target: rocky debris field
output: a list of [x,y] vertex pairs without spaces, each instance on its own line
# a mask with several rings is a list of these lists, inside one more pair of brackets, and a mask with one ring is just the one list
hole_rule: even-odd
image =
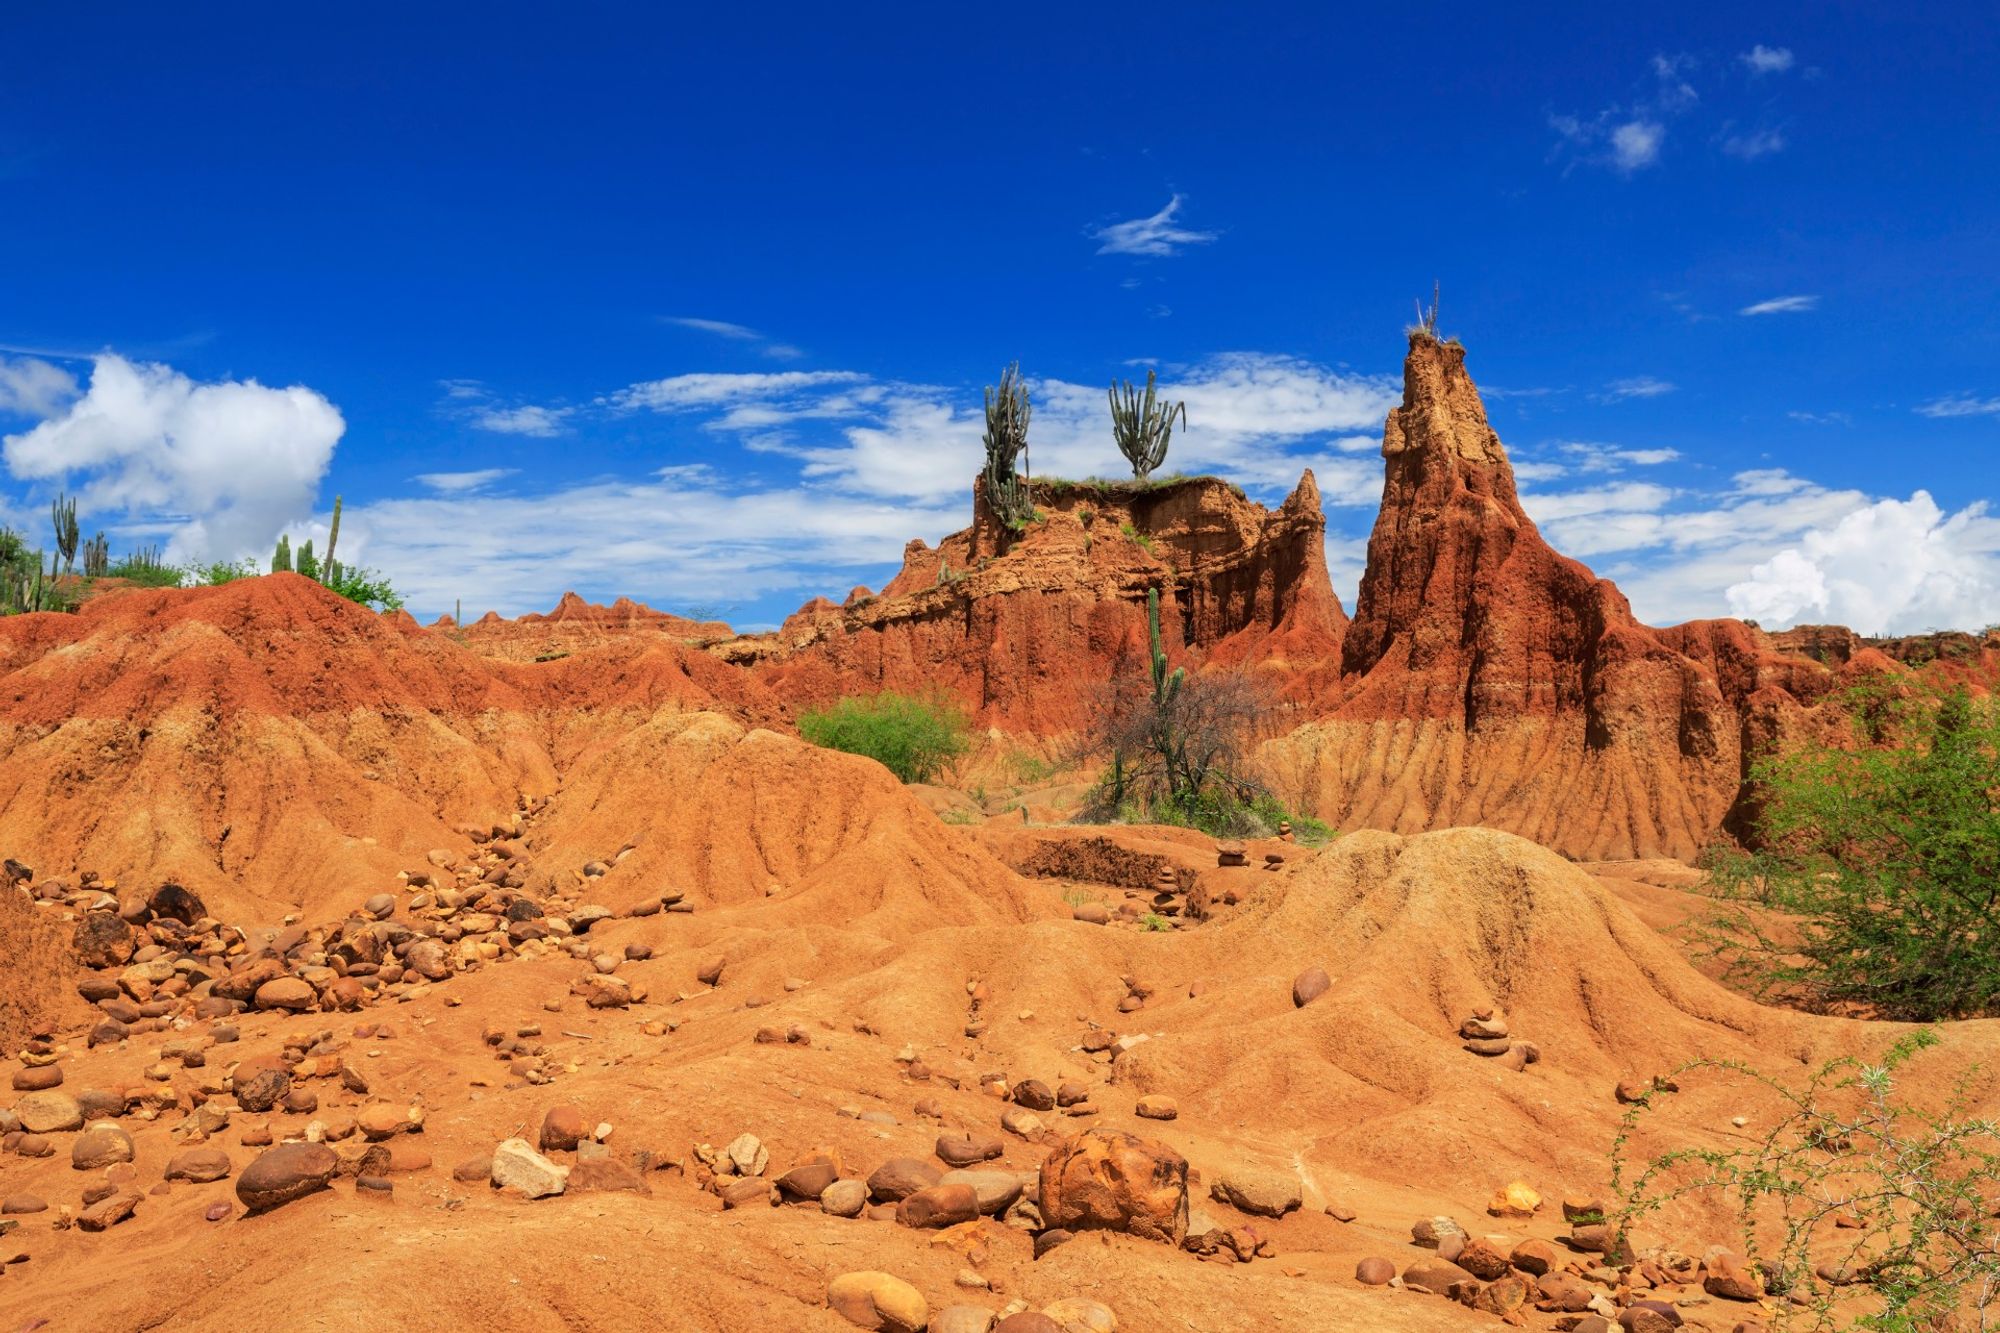
[[[531,896],[515,862],[544,805],[524,797],[516,811],[363,897],[343,920],[260,929],[222,924],[173,883],[139,890],[87,873],[71,885],[10,860],[7,889],[71,925],[90,1022],[32,1036],[14,1054],[0,1136],[0,1307],[8,1328],[203,1327],[261,1306],[242,1287],[286,1254],[303,1263],[322,1251],[348,1274],[320,1309],[389,1324],[420,1306],[364,1239],[451,1235],[458,1255],[505,1251],[516,1224],[574,1266],[693,1259],[700,1271],[577,1313],[576,1274],[536,1274],[527,1300],[503,1312],[489,1286],[457,1293],[461,1313],[504,1327],[618,1327],[641,1312],[676,1328],[796,1327],[1025,1333],[1337,1326],[1420,1330],[1505,1324],[1565,1330],[1762,1329],[1780,1307],[1759,1273],[1722,1246],[1617,1248],[1598,1178],[1491,1178],[1484,1200],[1354,1173],[1332,1188],[1248,1108],[1163,1078],[1153,1056],[1177,1040],[1151,1018],[1217,1000],[1209,982],[1130,972],[1091,982],[1096,1004],[1043,1017],[1024,1005],[1003,961],[958,979],[957,1039],[905,1039],[852,987],[837,995],[770,939],[700,937],[701,905],[664,886],[615,914],[590,902],[630,849],[611,849]],[[1542,1054],[1494,1006],[1477,1006],[1439,1038],[1459,1059],[1532,1079]],[[1289,974],[1287,1010],[1351,1014],[1339,955]],[[1302,852],[1257,854],[1235,845],[1219,856],[1247,910]],[[139,1281],[175,1254],[214,1275],[171,1300]],[[1610,1106],[1675,1087],[1658,1076],[1600,1085],[1595,1099]]]

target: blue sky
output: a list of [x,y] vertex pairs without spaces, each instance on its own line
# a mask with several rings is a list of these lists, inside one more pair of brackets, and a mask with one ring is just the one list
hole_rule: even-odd
[[907,539],[962,527],[977,463],[980,389],[1016,357],[1036,384],[1035,465],[1116,475],[1102,386],[1152,364],[1189,404],[1191,430],[1168,463],[1222,471],[1275,498],[1310,464],[1327,492],[1335,585],[1350,608],[1380,483],[1379,439],[1415,298],[1442,281],[1444,329],[1461,336],[1536,517],[1559,546],[1616,579],[1650,621],[1729,613],[1902,630],[2000,620],[2000,524],[1991,515],[2000,424],[2000,25],[1988,6],[1687,6],[1641,17],[1590,6],[1452,12],[1159,5],[1093,12],[1029,7],[954,16],[934,8],[487,6],[477,16],[412,4],[345,8],[342,24],[266,7],[13,7],[0,22],[0,515],[40,539],[54,491],[81,493],[84,527],[195,559],[266,551],[276,532],[321,533],[335,492],[345,496],[342,548],[405,586],[417,612],[545,609],[564,588],[771,624],[812,594],[885,581]]

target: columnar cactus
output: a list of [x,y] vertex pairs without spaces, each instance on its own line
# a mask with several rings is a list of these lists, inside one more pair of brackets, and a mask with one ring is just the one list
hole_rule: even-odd
[[1187,428],[1185,402],[1164,405],[1156,396],[1156,373],[1149,368],[1143,397],[1129,381],[1111,384],[1109,399],[1115,441],[1120,451],[1132,465],[1134,477],[1143,481],[1165,460],[1172,431],[1177,417],[1184,433]]
[[1015,461],[1027,450],[1027,430],[1031,412],[1029,392],[1020,377],[1018,362],[1006,368],[997,390],[989,385],[985,397],[986,430],[984,434],[985,460],[983,475],[991,507],[1006,525],[1019,529],[1034,514],[1028,479],[1016,470]]

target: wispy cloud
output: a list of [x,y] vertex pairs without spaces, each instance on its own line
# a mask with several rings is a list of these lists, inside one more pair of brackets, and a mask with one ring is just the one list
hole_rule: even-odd
[[1719,147],[1726,154],[1748,162],[1783,150],[1788,142],[1783,132],[1772,128],[1760,128],[1741,132],[1726,128]]
[[1758,316],[1781,313],[1799,313],[1812,311],[1817,308],[1820,299],[1819,295],[1789,295],[1764,300],[1741,308],[1738,313],[1744,316]]
[[859,383],[868,377],[854,371],[794,371],[790,372],[744,373],[697,372],[637,383],[599,400],[601,404],[623,411],[639,410],[672,411],[715,407],[758,400],[776,406],[775,400],[801,390]]
[[447,494],[463,494],[481,491],[495,482],[518,473],[518,468],[490,468],[457,472],[440,472],[420,474],[411,479],[434,491]]
[[1591,396],[1598,402],[1608,403],[1637,398],[1641,399],[1658,397],[1675,391],[1677,386],[1670,382],[1648,374],[1617,379],[1607,383],[1603,390]]
[[539,438],[552,438],[562,433],[573,408],[536,405],[523,405],[509,408],[491,407],[478,410],[469,418],[472,425],[481,430]]
[[736,322],[689,316],[662,316],[661,321],[667,324],[709,334],[726,340],[753,344],[765,356],[775,360],[796,360],[804,355],[803,350],[791,344],[772,340],[756,329]]
[[1161,257],[1174,255],[1184,246],[1213,242],[1219,233],[1208,231],[1199,231],[1177,225],[1174,221],[1184,201],[1183,195],[1176,193],[1160,211],[1148,217],[1109,224],[1090,233],[1091,238],[1101,242],[1097,254],[1118,254]]
[[1795,55],[1789,48],[1781,47],[1775,48],[1757,44],[1750,51],[1739,54],[1738,60],[1755,75],[1782,73],[1790,70],[1795,65]]
[[1800,410],[1787,411],[1787,418],[1806,424],[1815,425],[1839,425],[1844,426],[1852,424],[1852,417],[1848,413],[1840,411],[1817,412]]
[[441,415],[483,431],[537,438],[552,438],[565,433],[576,408],[567,405],[511,404],[504,402],[479,379],[459,378],[441,381],[444,398],[438,409]]
[[2000,415],[2000,397],[1982,399],[1969,394],[1958,394],[1940,398],[1924,404],[1914,409],[1918,414],[1933,418],[1957,418],[1977,416]]
[[1606,166],[1628,177],[1659,162],[1668,135],[1667,121],[1692,109],[1701,99],[1686,76],[1695,64],[1690,56],[1657,54],[1651,59],[1652,82],[1629,103],[1614,103],[1590,117],[1550,113],[1547,119],[1560,138],[1554,155],[1568,158],[1568,166],[1584,163]]

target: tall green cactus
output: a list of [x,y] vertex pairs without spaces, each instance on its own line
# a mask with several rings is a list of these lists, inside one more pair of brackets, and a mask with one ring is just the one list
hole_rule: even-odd
[[270,573],[293,572],[293,557],[288,535],[280,533],[270,564]]
[[101,530],[84,547],[84,572],[86,577],[93,578],[103,577],[108,571],[109,563],[108,539]]
[[305,577],[318,580],[320,572],[318,562],[314,554],[312,540],[308,539],[297,551],[295,559],[295,571]]
[[986,429],[983,438],[985,457],[983,475],[990,505],[998,517],[1010,528],[1021,529],[1034,514],[1029,480],[1015,469],[1016,460],[1027,450],[1027,429],[1031,414],[1030,396],[1015,362],[1004,371],[997,389],[989,385],[985,394]]
[[80,535],[76,514],[76,500],[60,494],[52,503],[52,514],[57,548],[63,558],[64,572],[72,572]]
[[337,494],[334,507],[333,507],[329,539],[324,558],[323,581],[331,584],[339,580],[339,566],[335,556],[340,527],[342,500]]
[[1177,418],[1184,433],[1187,428],[1185,402],[1164,405],[1156,396],[1156,373],[1149,368],[1143,398],[1129,381],[1110,385],[1109,398],[1115,441],[1120,451],[1132,465],[1134,477],[1143,481],[1165,460],[1172,431]]
[[1172,704],[1178,694],[1185,676],[1185,667],[1175,668],[1169,674],[1167,658],[1164,650],[1159,608],[1159,593],[1156,587],[1148,591],[1147,609],[1154,701],[1156,709],[1163,709]]

